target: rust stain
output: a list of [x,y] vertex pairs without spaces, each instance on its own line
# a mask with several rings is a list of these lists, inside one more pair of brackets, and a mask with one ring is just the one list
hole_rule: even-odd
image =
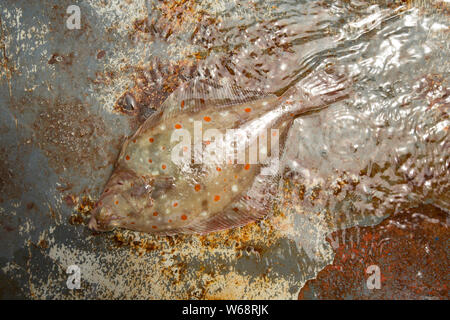
[[102,50],[98,51],[96,58],[97,56],[97,59],[101,59],[106,55],[106,51],[105,50]]
[[48,240],[43,239],[39,241],[37,245],[41,248],[43,249],[47,249],[49,245],[47,241]]
[[72,195],[68,195],[64,198],[67,205],[73,207],[77,205],[74,212],[70,215],[68,220],[69,224],[74,225],[87,225],[87,222],[90,215],[91,210],[95,207],[95,201],[91,199],[88,195],[83,195],[79,197],[76,197]]
[[11,150],[11,148],[1,147],[0,150],[0,200],[1,203],[3,200],[3,196],[8,199],[15,198],[20,198],[23,193],[28,187],[19,182],[22,176],[21,173],[25,172],[24,171],[23,164],[17,161],[16,162],[14,158],[10,158],[9,155],[12,154],[16,155],[14,151]]
[[69,66],[72,65],[74,58],[74,53],[72,52],[67,55],[62,55],[58,53],[54,53],[49,60],[48,63],[49,64],[51,65],[59,63]]
[[0,18],[0,51],[2,54],[1,65],[4,70],[5,70],[5,74],[8,84],[10,98],[12,96],[12,92],[11,79],[14,69],[15,70],[13,66],[10,65],[6,50],[6,36],[5,32],[3,28],[3,23],[1,17]]

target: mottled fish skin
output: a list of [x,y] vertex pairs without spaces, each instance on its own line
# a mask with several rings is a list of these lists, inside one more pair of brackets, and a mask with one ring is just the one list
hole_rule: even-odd
[[[174,150],[180,141],[174,141],[172,135],[177,130],[188,130],[193,141],[195,127],[200,124],[204,133],[209,129],[217,129],[225,135],[227,128],[250,137],[248,145],[242,146],[247,153],[252,148],[257,148],[258,141],[255,137],[267,135],[268,141],[278,141],[279,151],[283,150],[288,131],[295,116],[322,107],[347,95],[340,81],[340,86],[329,86],[326,99],[319,99],[299,89],[299,86],[293,87],[280,97],[241,90],[228,84],[219,85],[196,79],[181,86],[168,98],[159,112],[151,116],[123,146],[114,170],[94,211],[89,225],[92,230],[107,231],[117,227],[150,233],[156,233],[168,235],[180,233],[206,233],[241,226],[266,216],[270,211],[272,200],[276,192],[278,172],[276,167],[279,154],[267,143],[267,153],[260,154],[258,163],[240,163],[210,161],[195,164],[193,158],[176,163],[171,158],[172,152],[192,152],[187,148]],[[204,155],[206,150],[222,150],[222,147],[204,138],[200,145]],[[192,146],[194,152],[200,151]]]

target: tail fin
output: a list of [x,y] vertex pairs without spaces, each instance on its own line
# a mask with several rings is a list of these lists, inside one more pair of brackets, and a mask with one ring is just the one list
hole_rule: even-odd
[[353,81],[345,75],[337,73],[335,70],[321,70],[312,73],[298,82],[283,93],[282,98],[288,103],[293,102],[298,106],[294,108],[293,112],[295,116],[308,112],[324,108],[329,105],[338,101],[346,98],[351,95]]

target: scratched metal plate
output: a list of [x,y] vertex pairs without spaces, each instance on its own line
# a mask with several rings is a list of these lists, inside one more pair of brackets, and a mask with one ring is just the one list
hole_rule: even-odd
[[[88,212],[109,176],[123,139],[137,128],[183,80],[203,71],[211,61],[219,61],[219,73],[232,73],[246,69],[231,58],[241,46],[214,45],[209,33],[201,28],[210,24],[220,29],[220,22],[232,21],[234,30],[224,42],[247,42],[240,37],[241,20],[249,20],[246,26],[252,40],[266,33],[280,35],[280,28],[261,28],[250,19],[282,21],[295,8],[312,14],[300,16],[303,25],[291,31],[305,35],[288,45],[276,37],[270,51],[261,63],[269,72],[263,77],[258,73],[248,78],[241,77],[236,80],[242,85],[259,88],[269,86],[274,91],[284,88],[308,69],[321,65],[320,56],[286,77],[278,69],[280,56],[286,62],[282,69],[290,68],[315,52],[326,52],[334,30],[359,19],[355,13],[343,14],[340,6],[346,2],[325,1],[323,6],[318,2],[279,2],[272,6],[256,1],[238,7],[235,2],[223,1],[197,3],[186,1],[160,3],[149,1],[83,1],[78,4],[81,15],[80,29],[67,29],[69,1],[28,2],[7,0],[0,4],[1,13],[0,158],[0,298],[71,299],[137,298],[142,299],[188,299],[267,298],[296,299],[302,286],[333,261],[334,252],[326,237],[337,226],[329,226],[317,212],[302,207],[301,200],[287,200],[289,209],[277,211],[274,218],[234,230],[203,236],[156,237],[124,231],[96,235],[86,228]],[[81,289],[68,290],[66,270],[72,264],[81,269]],[[377,224],[386,216],[372,216],[348,221],[347,226]],[[327,36],[315,35],[314,30],[318,21],[328,21],[329,25],[320,30]],[[295,231],[287,221],[292,210],[296,210]],[[133,96],[136,105],[127,104],[126,94]],[[314,126],[316,120],[306,120],[300,124]],[[258,48],[258,40],[248,48]],[[284,193],[285,185],[280,183],[280,192]],[[211,43],[210,47],[202,47],[202,43]],[[441,61],[449,61],[444,54]],[[297,151],[291,150],[292,159]],[[400,19],[409,20],[407,14]],[[418,33],[427,35],[425,29]]]

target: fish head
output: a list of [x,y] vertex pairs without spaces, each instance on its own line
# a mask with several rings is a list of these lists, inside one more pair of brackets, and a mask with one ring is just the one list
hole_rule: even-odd
[[139,219],[143,210],[153,206],[152,192],[154,191],[154,183],[155,179],[150,176],[143,176],[139,177],[130,170],[120,169],[114,171],[105,188],[91,215],[91,219],[88,226],[93,230],[100,231],[109,231],[119,226],[123,227],[124,223],[127,224]]

